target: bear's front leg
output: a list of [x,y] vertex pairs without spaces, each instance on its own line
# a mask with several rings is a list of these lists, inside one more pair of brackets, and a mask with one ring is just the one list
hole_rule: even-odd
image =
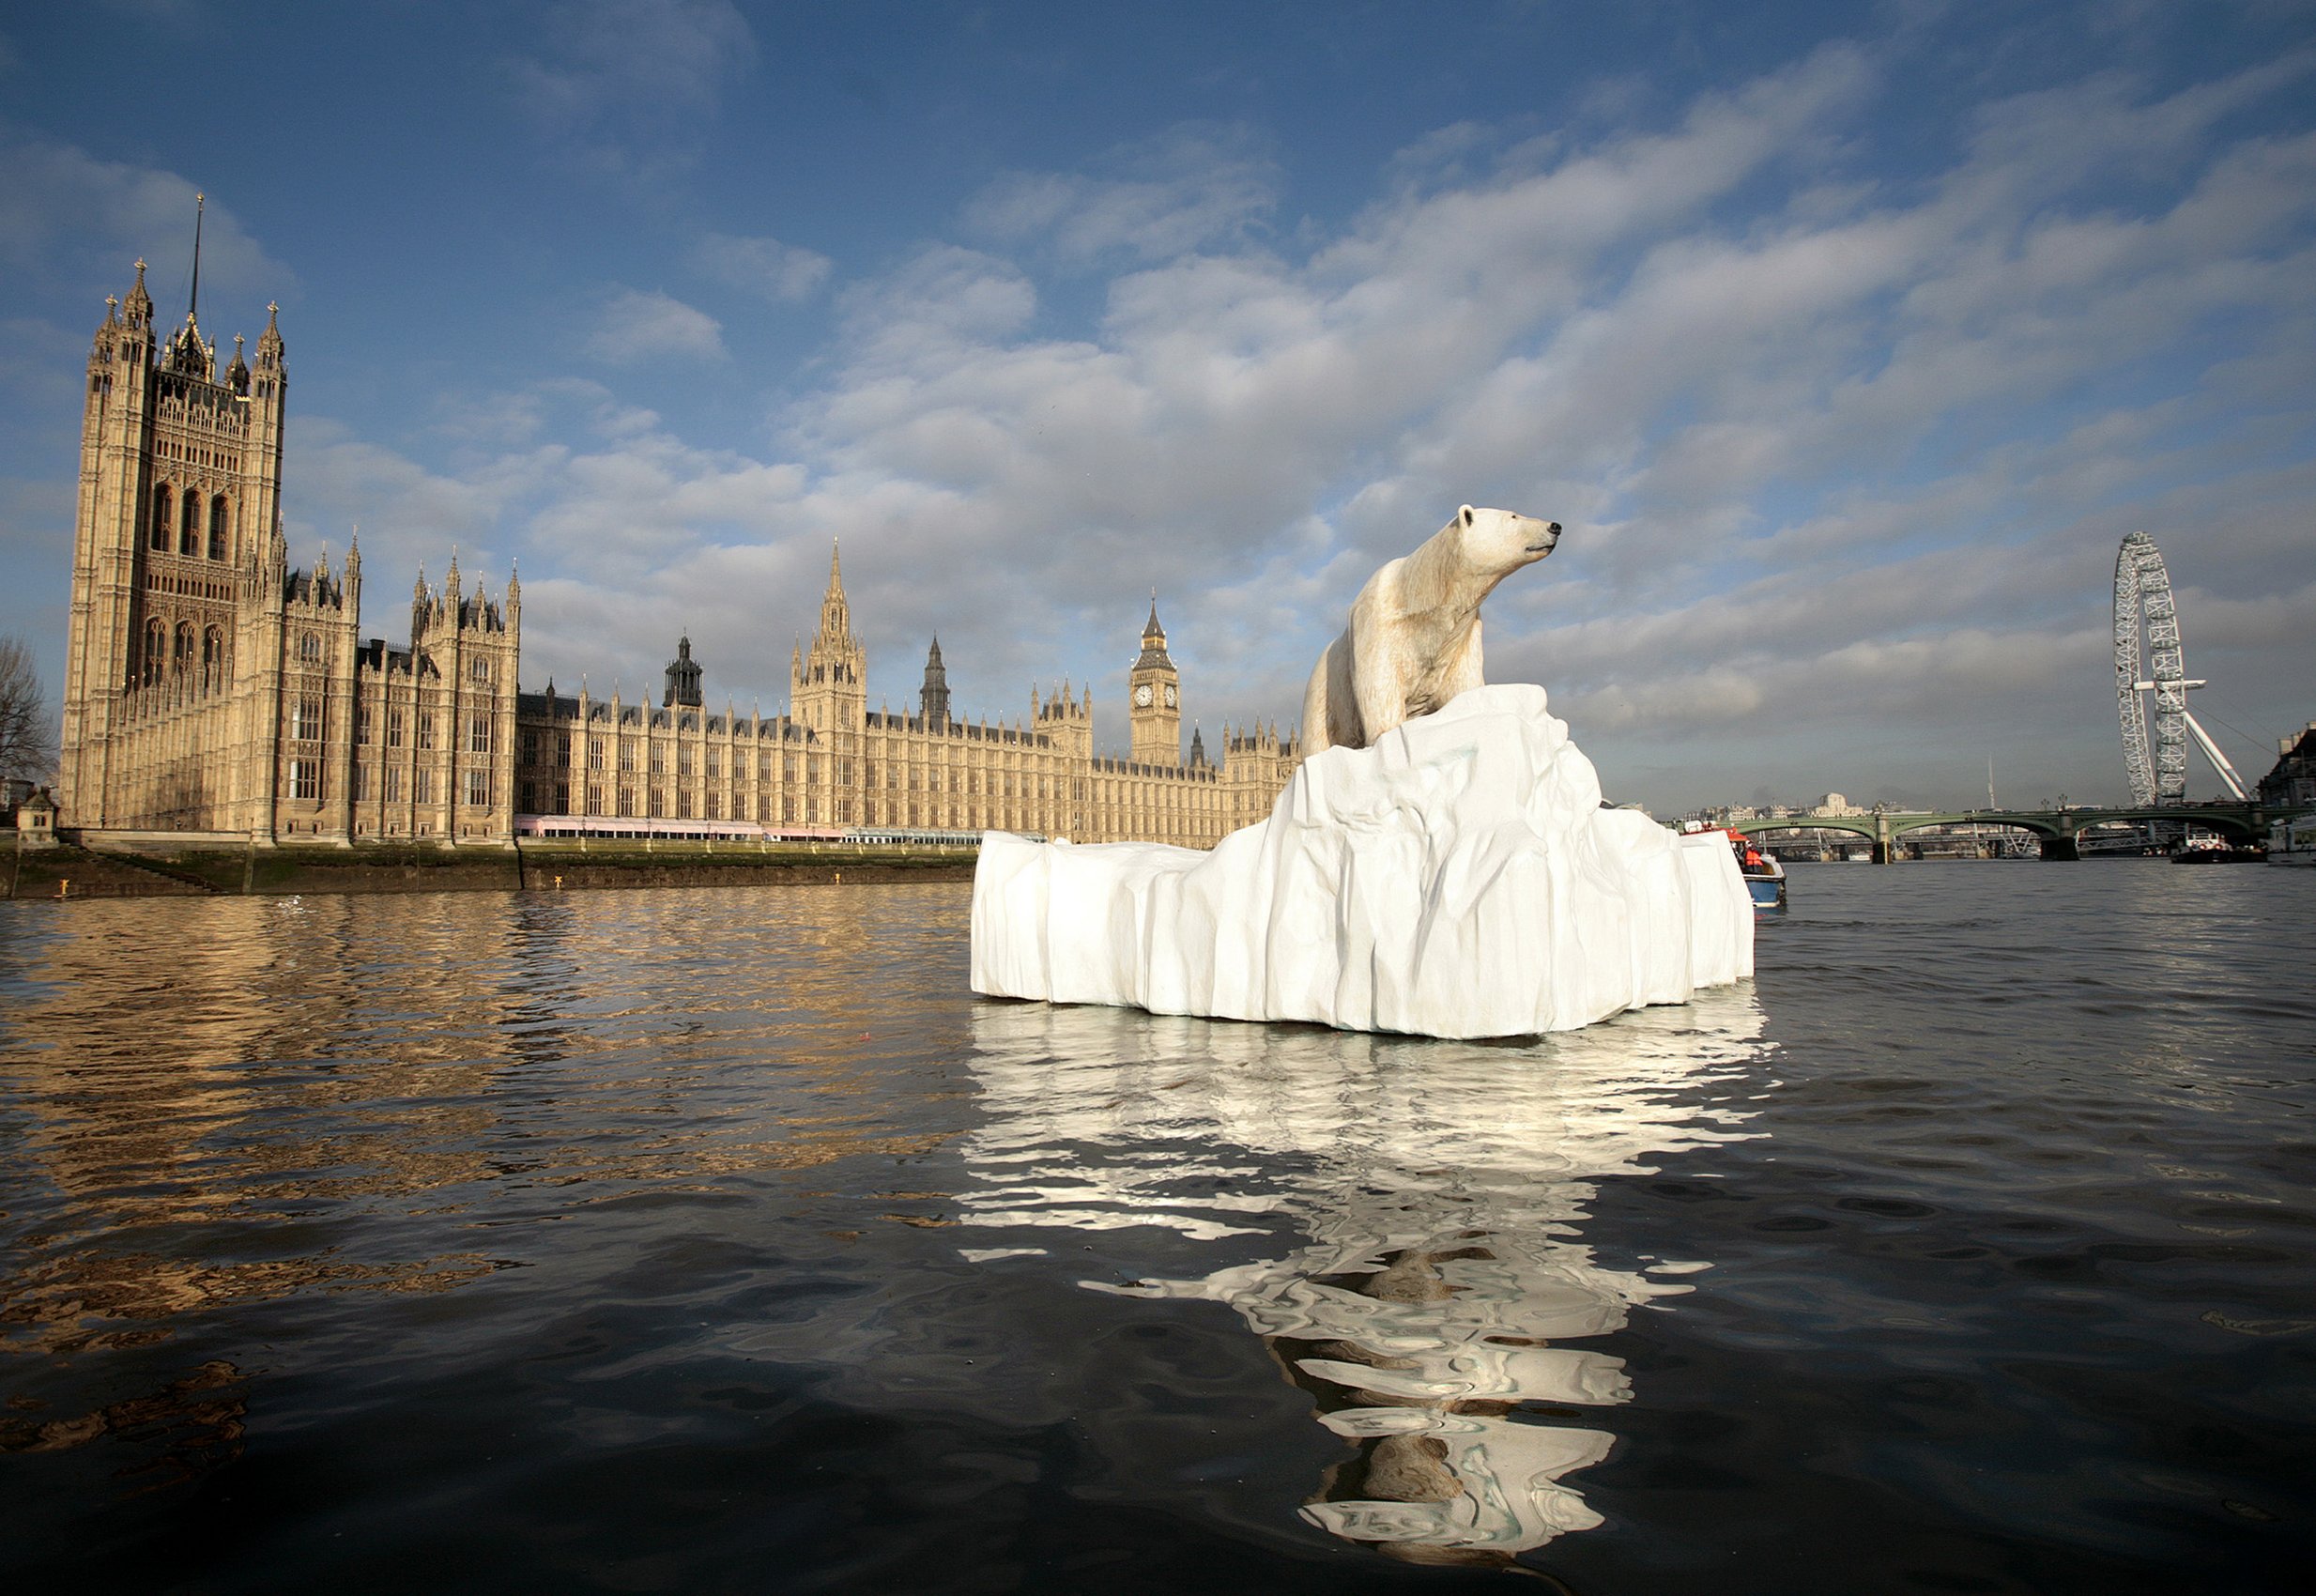
[[1463,693],[1484,685],[1481,623],[1476,614],[1470,622],[1461,644],[1442,673],[1438,707],[1443,707]]
[[1412,712],[1408,700],[1409,683],[1399,655],[1399,638],[1387,629],[1369,630],[1361,641],[1352,670],[1354,697],[1358,711],[1361,736],[1357,746],[1371,746],[1385,733],[1405,721]]
[[[1337,705],[1348,706],[1347,684],[1338,684],[1344,673],[1339,661],[1347,652],[1347,640],[1340,636],[1323,651],[1308,683],[1303,705],[1302,732],[1306,756],[1347,741],[1338,727],[1342,714]],[[1355,738],[1347,745],[1357,746]]]

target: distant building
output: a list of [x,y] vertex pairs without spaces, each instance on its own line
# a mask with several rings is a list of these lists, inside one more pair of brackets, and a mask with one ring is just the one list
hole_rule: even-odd
[[455,556],[440,587],[416,583],[407,644],[360,638],[360,552],[293,571],[279,517],[287,361],[273,310],[249,361],[239,341],[223,373],[193,311],[163,340],[140,263],[127,300],[110,300],[87,361],[56,822],[93,833],[161,832],[245,839],[502,844],[546,819],[616,830],[751,835],[768,829],[1017,830],[1090,840],[1146,839],[1203,847],[1264,816],[1301,758],[1297,737],[1275,727],[1224,732],[1214,759],[1197,730],[1182,750],[1180,681],[1154,605],[1127,679],[1131,754],[1122,760],[1093,753],[1091,693],[1031,694],[1027,717],[1012,724],[953,717],[938,640],[929,651],[916,714],[867,709],[865,667],[834,553],[817,636],[792,658],[787,714],[710,714],[687,636],[667,668],[661,704],[518,691],[521,585],[510,575],[501,603],[464,585]]
[[1857,816],[1869,812],[1848,802],[1843,793],[1828,792],[1809,812],[1812,816],[1821,818],[1845,818]]
[[2283,806],[2316,805],[2316,721],[2309,722],[2300,732],[2278,739],[2279,758],[2274,768],[2258,784],[2255,796],[2264,805]]
[[839,562],[834,551],[818,632],[791,656],[789,714],[772,717],[705,709],[688,639],[682,641],[659,707],[546,690],[518,697],[513,782],[527,830],[612,829],[1014,830],[1089,840],[1155,840],[1202,848],[1265,816],[1300,758],[1296,740],[1271,728],[1224,732],[1217,761],[1194,729],[1187,758],[1180,747],[1180,682],[1154,606],[1129,676],[1131,756],[1120,760],[1093,752],[1091,688],[1031,697],[1027,717],[1010,725],[953,717],[940,642],[930,643],[915,713],[867,708],[865,649],[851,629]]

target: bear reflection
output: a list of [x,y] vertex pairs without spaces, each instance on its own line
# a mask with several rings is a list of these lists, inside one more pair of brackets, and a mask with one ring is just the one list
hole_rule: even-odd
[[1309,1240],[1280,1258],[1235,1265],[1194,1279],[1086,1284],[1126,1296],[1209,1298],[1234,1307],[1317,1404],[1319,1421],[1356,1446],[1303,1511],[1315,1525],[1413,1561],[1492,1562],[1602,1521],[1562,1478],[1606,1456],[1613,1436],[1587,1420],[1632,1395],[1620,1359],[1575,1345],[1622,1327],[1633,1306],[1690,1289],[1666,1277],[1706,1266],[1664,1262],[1647,1273],[1601,1267],[1576,1232],[1598,1176],[1651,1173],[1660,1158],[1743,1134],[1762,1021],[1749,991],[1741,990],[1512,1047],[1178,1019],[1108,1008],[985,1003],[975,1010],[975,1069],[989,1120],[965,1149],[981,1188],[963,1194],[960,1220],[988,1227],[1167,1228],[1202,1242],[1275,1234],[1281,1219]]

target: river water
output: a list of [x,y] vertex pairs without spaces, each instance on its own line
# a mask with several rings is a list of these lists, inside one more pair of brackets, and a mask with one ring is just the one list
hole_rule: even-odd
[[982,1001],[967,993],[963,885],[0,904],[0,1538],[14,1588],[165,1591],[1077,1591],[1494,1589],[1515,1569],[1586,1593],[2301,1590],[2316,1539],[2316,872],[2098,862],[1798,867],[1788,914],[1763,922],[1755,982],[1567,1036],[1510,1045],[1448,1043]]

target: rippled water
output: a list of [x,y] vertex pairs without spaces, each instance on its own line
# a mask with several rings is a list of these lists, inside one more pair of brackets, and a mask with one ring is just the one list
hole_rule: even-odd
[[966,994],[963,886],[0,904],[0,1541],[28,1590],[1334,1591],[1500,1584],[1509,1566],[1585,1593],[2303,1589],[2316,1454],[2316,872],[2090,863],[1797,869],[1790,914],[1764,924],[1756,982],[1695,1003],[1518,1046],[1439,1043],[978,1001]]

